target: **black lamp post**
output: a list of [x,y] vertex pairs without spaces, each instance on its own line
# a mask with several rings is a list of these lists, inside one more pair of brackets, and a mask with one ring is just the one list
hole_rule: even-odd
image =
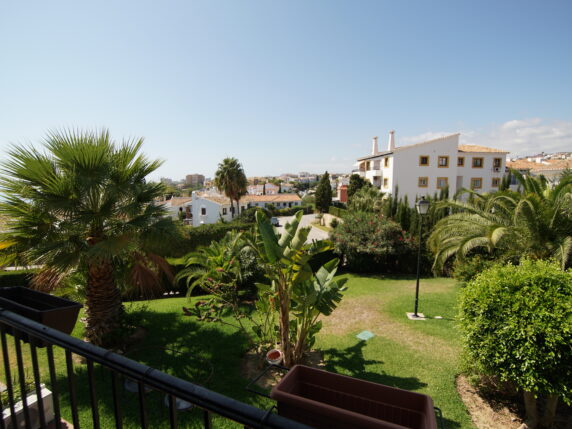
[[416,206],[417,211],[420,216],[419,224],[419,246],[418,250],[417,273],[416,288],[415,301],[415,305],[413,317],[418,317],[418,305],[419,289],[420,273],[421,251],[421,247],[423,220],[424,217],[428,212],[430,206],[430,202],[421,197],[421,199],[417,201]]

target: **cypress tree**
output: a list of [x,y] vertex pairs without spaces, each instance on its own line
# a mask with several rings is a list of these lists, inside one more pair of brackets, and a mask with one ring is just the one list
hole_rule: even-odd
[[315,195],[315,200],[316,208],[319,212],[323,213],[327,213],[329,208],[332,203],[332,191],[330,183],[329,176],[327,170],[323,176],[322,175],[317,187]]

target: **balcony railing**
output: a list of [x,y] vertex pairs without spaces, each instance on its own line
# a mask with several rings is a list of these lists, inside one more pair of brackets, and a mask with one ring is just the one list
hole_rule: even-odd
[[[178,428],[180,410],[177,406],[177,399],[194,405],[200,411],[192,426],[200,425],[206,428],[212,427],[212,415],[217,415],[248,428],[309,428],[304,425],[284,418],[273,413],[272,409],[262,410],[134,361],[116,353],[85,342],[6,310],[0,308],[0,334],[7,403],[0,403],[0,408],[9,408],[9,420],[0,419],[0,429],[22,427],[17,421],[16,399],[16,388],[25,393],[27,387],[26,374],[33,373],[33,388],[37,402],[33,408],[27,403],[26,394],[21,394],[22,408],[26,428],[32,429],[32,418],[37,418],[41,428],[62,428],[61,418],[63,407],[69,408],[65,414],[70,416],[75,429],[80,429],[80,410],[90,409],[90,428],[110,427],[110,423],[102,423],[100,409],[106,405],[113,414],[113,423],[116,428],[131,427],[157,427],[156,421],[150,423],[149,412],[151,407],[145,393],[151,389],[164,393],[168,407],[165,418],[160,427]],[[120,386],[127,379],[136,385],[138,423],[124,422],[125,408],[130,403],[122,398]],[[45,414],[42,393],[42,382],[48,382],[51,390],[54,419],[50,426]],[[57,349],[63,349],[65,356],[65,372],[67,380],[59,381],[54,354],[62,352]],[[78,372],[82,372],[82,368],[74,368],[74,355],[81,356],[85,361],[86,368],[79,385]],[[46,380],[41,379],[40,362],[44,356],[47,361]],[[88,389],[88,399],[78,403],[78,388]],[[8,334],[13,335],[14,347],[9,349]],[[29,346],[29,356],[23,352]],[[102,377],[112,381],[103,383]],[[45,347],[45,353],[38,350]]]

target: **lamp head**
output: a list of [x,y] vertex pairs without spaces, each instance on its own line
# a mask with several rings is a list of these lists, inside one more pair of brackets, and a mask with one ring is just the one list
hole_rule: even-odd
[[418,214],[423,215],[427,214],[430,206],[430,202],[427,200],[425,200],[425,197],[421,197],[421,199],[416,202],[416,207]]

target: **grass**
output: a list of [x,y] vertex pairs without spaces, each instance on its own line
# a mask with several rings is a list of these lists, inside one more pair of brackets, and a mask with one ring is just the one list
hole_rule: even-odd
[[[443,316],[441,320],[411,321],[405,317],[405,311],[412,311],[414,296],[415,280],[345,275],[349,279],[343,301],[330,317],[324,319],[324,328],[318,337],[316,346],[323,351],[328,370],[431,395],[436,405],[443,410],[448,428],[473,428],[465,408],[457,394],[454,383],[455,376],[459,371],[459,336],[454,323],[457,283],[448,279],[425,279],[421,281],[420,310],[429,316]],[[245,338],[231,326],[201,322],[182,314],[181,307],[190,305],[185,298],[170,298],[126,305],[131,318],[146,329],[147,335],[141,350],[132,352],[129,356],[147,365],[161,369],[173,375],[203,384],[210,389],[261,408],[268,408],[273,404],[270,400],[250,394],[243,389],[248,381],[240,375],[241,359],[248,347]],[[113,416],[109,373],[96,365],[96,378],[102,427],[113,427]],[[92,427],[86,365],[75,363],[81,426]],[[168,420],[167,409],[163,404],[163,397],[156,391],[146,395],[149,411],[150,427],[163,427]],[[120,388],[125,427],[139,427],[137,396]],[[180,427],[199,427],[203,417],[197,410],[180,413]],[[61,392],[68,391],[63,352],[56,350],[57,370]],[[365,343],[354,336],[363,330],[368,330],[377,335]],[[40,357],[43,377],[46,381],[47,367],[44,350],[40,350]],[[214,427],[236,427],[233,423],[215,418]],[[82,326],[78,323],[72,335],[82,336]],[[68,408],[64,406],[63,418],[72,421]],[[63,396],[64,405],[70,399]],[[15,362],[12,354],[11,363]]]

